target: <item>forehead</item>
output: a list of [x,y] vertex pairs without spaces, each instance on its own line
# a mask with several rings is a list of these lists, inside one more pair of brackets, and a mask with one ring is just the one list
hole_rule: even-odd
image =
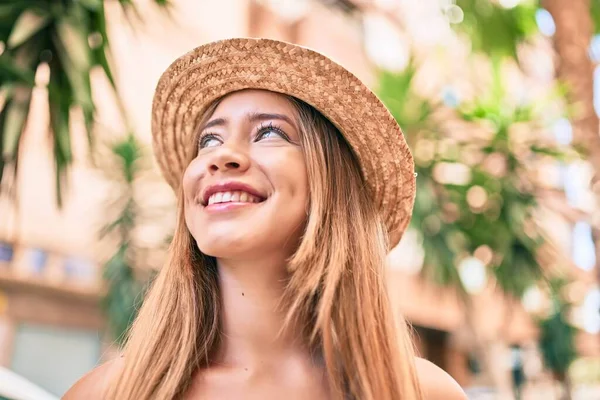
[[213,118],[234,118],[237,116],[242,117],[249,113],[262,112],[278,113],[293,116],[295,115],[295,110],[291,102],[285,95],[265,90],[246,89],[246,90],[238,91],[227,95],[221,100],[212,115]]

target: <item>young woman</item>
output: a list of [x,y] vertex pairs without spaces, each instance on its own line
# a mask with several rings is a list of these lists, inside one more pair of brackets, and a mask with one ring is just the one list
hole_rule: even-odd
[[415,182],[413,161],[400,128],[377,97],[349,72],[317,52],[286,43],[261,39],[231,39],[202,46],[176,60],[163,75],[157,87],[153,105],[153,133],[155,154],[166,179],[179,195],[179,220],[166,264],[158,276],[132,328],[122,357],[97,368],[74,386],[64,398],[136,400],[145,399],[466,399],[460,387],[440,369],[415,357],[407,323],[391,313],[383,275],[385,254],[400,238],[409,221],[414,200]]

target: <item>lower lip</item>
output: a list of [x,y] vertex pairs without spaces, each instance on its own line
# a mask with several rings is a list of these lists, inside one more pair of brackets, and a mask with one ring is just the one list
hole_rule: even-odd
[[261,203],[238,202],[228,202],[226,203],[221,203],[213,204],[209,205],[204,208],[206,212],[213,213],[218,213],[232,211],[250,206],[252,206]]

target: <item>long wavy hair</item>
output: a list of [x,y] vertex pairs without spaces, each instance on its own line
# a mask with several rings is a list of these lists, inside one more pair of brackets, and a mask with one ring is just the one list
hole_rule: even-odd
[[[314,108],[295,98],[289,97],[296,110],[310,189],[309,213],[300,244],[288,263],[289,277],[282,301],[287,313],[286,324],[302,327],[307,346],[318,352],[324,362],[330,392],[333,399],[389,400],[422,398],[414,363],[415,354],[408,324],[400,317],[392,313],[383,278],[385,257],[388,250],[387,237],[382,221],[367,190],[356,156],[338,130]],[[216,260],[199,250],[185,223],[182,196],[179,192],[178,222],[166,263],[158,275],[129,333],[116,381],[109,387],[109,398],[123,400],[168,399],[181,398],[189,387],[195,373],[208,366],[220,340],[220,295]],[[209,119],[220,101],[216,101],[206,112],[202,122]]]

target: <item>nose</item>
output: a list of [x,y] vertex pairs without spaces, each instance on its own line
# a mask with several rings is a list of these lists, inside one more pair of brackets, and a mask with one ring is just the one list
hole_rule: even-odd
[[232,172],[236,171],[243,172],[249,168],[250,164],[250,160],[247,154],[241,150],[229,145],[222,145],[219,149],[213,152],[213,156],[208,163],[208,169],[210,173],[223,172]]

